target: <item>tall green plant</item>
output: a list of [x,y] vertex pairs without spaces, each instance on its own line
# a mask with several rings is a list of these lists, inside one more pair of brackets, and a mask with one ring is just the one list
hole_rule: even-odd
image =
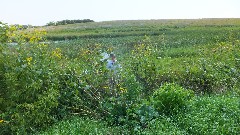
[[58,99],[59,91],[58,86],[59,82],[57,78],[60,71],[58,62],[61,56],[60,52],[54,52],[48,51],[48,45],[44,43],[39,42],[44,40],[41,35],[45,34],[45,31],[41,31],[35,30],[30,32],[18,31],[14,31],[18,29],[13,27],[8,29],[10,30],[5,33],[5,35],[9,40],[14,39],[16,43],[12,44],[9,43],[2,46],[1,61],[3,63],[2,65],[1,76],[5,79],[1,79],[4,85],[4,97],[1,96],[1,109],[2,110],[0,117],[4,120],[3,127],[1,127],[1,134],[11,134],[9,133],[25,134],[33,131],[39,128],[44,127],[50,124],[55,120],[54,115],[53,109],[57,107],[58,103]]
[[157,55],[155,54],[159,53],[158,48],[152,44],[150,39],[146,36],[142,43],[138,45],[136,45],[133,51],[129,60],[130,62],[129,68],[133,70],[132,71],[136,77],[137,81],[139,81],[143,86],[145,90],[144,93],[148,95],[149,94],[153,91],[153,89],[157,87],[159,84],[158,85],[157,70]]

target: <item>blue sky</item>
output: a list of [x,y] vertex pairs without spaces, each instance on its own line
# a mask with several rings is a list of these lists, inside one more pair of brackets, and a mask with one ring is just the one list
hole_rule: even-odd
[[0,0],[0,21],[10,24],[23,24],[40,25],[44,25],[51,21],[58,21],[66,19],[91,19],[95,21],[125,20],[153,19],[186,19],[209,18],[240,18],[240,0]]

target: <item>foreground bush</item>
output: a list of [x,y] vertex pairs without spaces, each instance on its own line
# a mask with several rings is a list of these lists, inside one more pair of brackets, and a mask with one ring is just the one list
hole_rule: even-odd
[[[76,59],[71,61],[65,56],[63,56],[60,48],[51,48],[42,37],[46,32],[41,30],[23,31],[16,31],[16,28],[10,28],[6,25],[0,29],[5,37],[1,37],[0,56],[0,80],[1,84],[0,99],[0,134],[27,134],[46,127],[67,116],[75,114],[92,116],[96,117],[103,116],[108,112],[103,108],[101,106],[102,102],[110,97],[114,97],[124,89],[119,85],[114,86],[114,88],[109,88],[108,78],[109,76],[104,62],[100,62],[100,45],[90,46],[81,49]],[[12,39],[17,43],[10,44]]]
[[152,99],[154,106],[158,111],[160,113],[162,113],[168,115],[176,113],[179,111],[184,110],[187,105],[189,101],[193,96],[193,91],[189,90],[187,90],[176,84],[166,83],[154,92],[153,95]]
[[[0,70],[1,76],[1,84],[0,99],[1,99],[0,118],[3,122],[0,126],[0,134],[24,134],[35,131],[35,130],[40,128],[45,127],[51,124],[56,120],[55,115],[53,111],[58,105],[59,88],[58,90],[59,82],[58,77],[61,71],[58,63],[61,58],[61,53],[59,49],[51,51],[46,43],[39,43],[45,40],[41,36],[45,34],[45,31],[39,30],[35,30],[30,32],[16,31],[17,28],[13,27],[7,27],[6,25],[6,30],[5,34],[6,38],[1,44],[1,66]],[[17,42],[14,44],[10,44],[13,39]]]

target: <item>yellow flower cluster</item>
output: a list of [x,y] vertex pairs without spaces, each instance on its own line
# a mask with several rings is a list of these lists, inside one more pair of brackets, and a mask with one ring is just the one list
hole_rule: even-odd
[[41,37],[33,36],[31,37],[29,37],[29,42],[31,43],[35,43],[41,40],[42,38]]
[[53,52],[52,50],[52,56],[59,58],[63,57],[62,56],[61,49],[60,48],[56,48]]
[[125,88],[120,87],[120,91],[123,93],[127,92],[127,89]]
[[123,87],[121,87],[121,84],[117,84],[117,86],[119,89],[121,93],[123,93],[127,92],[127,89]]
[[3,123],[4,121],[5,120],[0,120],[0,123]]
[[32,58],[33,57],[28,57],[26,60],[29,66],[31,64]]

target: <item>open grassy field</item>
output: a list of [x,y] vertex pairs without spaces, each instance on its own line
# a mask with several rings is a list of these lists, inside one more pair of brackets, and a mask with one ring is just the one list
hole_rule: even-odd
[[222,30],[230,30],[235,28],[239,26],[239,19],[197,19],[193,20],[189,19],[187,20],[181,19],[183,20],[177,20],[173,19],[171,20],[154,20],[124,21],[94,22],[90,23],[76,24],[69,25],[53,26],[47,28],[48,33],[47,37],[54,40],[65,39],[71,39],[85,37],[95,38],[102,37],[114,37],[135,36],[139,36],[150,35],[148,36],[160,35],[164,33],[169,33],[169,34],[177,32],[186,32],[184,31],[191,32],[198,32],[196,33],[205,32],[209,32],[209,27],[213,33],[217,31],[218,33]]
[[[240,19],[195,19],[183,20],[171,19],[169,20],[144,20],[96,22],[51,26],[46,26],[32,30],[15,31],[10,28],[1,27],[2,35],[1,42],[0,80],[1,84],[0,99],[1,103],[0,114],[0,134],[154,134],[230,134],[240,134]],[[116,73],[108,70],[106,66],[106,61],[101,61],[101,53],[116,53],[117,63],[122,66]],[[17,45],[9,44],[10,40],[14,41]],[[112,76],[115,81],[108,81]]]

